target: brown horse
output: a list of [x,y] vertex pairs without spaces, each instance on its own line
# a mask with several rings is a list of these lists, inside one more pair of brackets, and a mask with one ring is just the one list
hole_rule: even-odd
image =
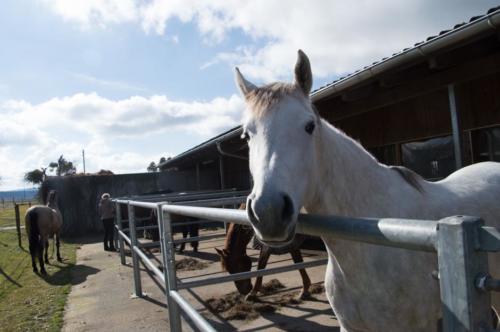
[[60,263],[62,260],[60,253],[60,233],[63,221],[62,216],[58,208],[57,203],[56,191],[52,190],[49,194],[47,205],[37,205],[30,208],[26,211],[25,220],[25,226],[29,241],[29,249],[32,261],[33,272],[37,273],[38,272],[35,260],[38,257],[40,268],[40,272],[43,276],[47,274],[44,266],[43,253],[45,248],[45,263],[49,264],[48,255],[49,239],[55,237],[57,252],[57,259]]
[[[236,224],[229,224],[228,230],[224,247],[222,250],[215,248],[221,259],[222,269],[230,273],[230,274],[250,271],[252,266],[251,260],[246,251],[247,246],[254,236],[254,232],[251,226],[247,226]],[[305,239],[303,235],[296,234],[294,239],[289,245],[279,248],[269,247],[259,242],[260,246],[260,251],[258,263],[258,269],[264,269],[271,254],[281,255],[286,253],[290,253],[295,264],[296,263],[304,262],[299,248]],[[250,279],[239,280],[234,282],[240,294],[247,295],[245,300],[255,300],[262,285],[262,276],[258,276],[256,281],[253,287]],[[302,300],[310,296],[309,289],[311,282],[309,277],[305,269],[299,269],[303,284],[303,288],[300,297]],[[241,204],[240,209],[246,209],[245,204]]]

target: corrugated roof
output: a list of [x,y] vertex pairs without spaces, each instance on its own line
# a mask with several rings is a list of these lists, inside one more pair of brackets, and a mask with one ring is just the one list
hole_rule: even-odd
[[459,23],[449,30],[443,30],[436,35],[427,37],[425,41],[421,41],[416,43],[411,47],[406,48],[399,52],[392,54],[392,56],[384,58],[342,77],[315,90],[311,94],[311,100],[316,101],[326,96],[329,92],[334,93],[364,81],[387,70],[390,62],[394,62],[394,66],[401,65],[397,60],[415,52],[415,56],[408,57],[408,64],[413,60],[421,60],[423,57],[428,56],[445,46],[442,42],[445,38],[454,38],[456,43],[465,42],[481,34],[490,27],[491,32],[500,26],[500,5],[488,10],[486,14],[471,17],[468,22]]

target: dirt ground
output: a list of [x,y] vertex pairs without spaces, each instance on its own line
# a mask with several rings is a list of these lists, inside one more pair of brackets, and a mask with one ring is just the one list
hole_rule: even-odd
[[[63,331],[134,331],[138,330],[153,331],[164,331],[169,329],[168,316],[164,294],[157,281],[142,267],[141,272],[142,287],[145,296],[141,298],[133,298],[133,280],[130,256],[127,256],[127,265],[121,266],[118,253],[104,252],[101,243],[92,243],[83,244],[77,252],[77,264],[83,264],[98,269],[97,273],[87,276],[86,280],[73,287],[66,306]],[[308,300],[298,300],[298,294],[301,289],[301,279],[299,273],[295,271],[264,277],[264,283],[269,286],[265,294],[259,296],[259,302],[247,303],[235,293],[236,289],[233,282],[195,288],[190,290],[182,290],[181,293],[195,309],[203,315],[217,331],[338,331],[338,326],[322,288],[325,266],[319,266],[307,270],[316,291]],[[223,238],[200,242],[199,252],[194,254],[188,244],[184,253],[175,255],[179,266],[189,266],[179,270],[177,274],[180,280],[188,281],[227,274],[221,271],[219,260],[214,248],[223,246]],[[292,263],[289,255],[271,256],[268,267],[282,266]],[[303,250],[304,261],[326,257],[326,253],[321,251]],[[196,330],[188,319],[183,319],[183,330],[188,331]],[[254,269],[257,262],[258,251],[249,249],[248,253],[254,262]],[[160,265],[159,253],[150,253],[158,265]]]

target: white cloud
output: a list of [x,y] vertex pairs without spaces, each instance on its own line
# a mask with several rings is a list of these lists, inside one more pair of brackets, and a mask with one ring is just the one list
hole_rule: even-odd
[[[113,100],[101,97],[95,93],[87,94],[80,93],[70,96],[51,99],[42,103],[34,104],[21,100],[10,100],[0,104],[0,157],[2,184],[0,188],[4,189],[22,186],[22,177],[26,171],[46,165],[63,154],[68,160],[75,161],[81,172],[81,149],[85,148],[87,155],[87,171],[93,172],[103,169],[110,169],[117,173],[144,172],[150,161],[158,161],[161,156],[169,156],[184,151],[169,140],[177,135],[192,135],[199,140],[208,138],[237,125],[241,118],[244,107],[243,101],[235,95],[228,98],[214,98],[213,100],[185,102],[171,100],[164,96],[153,96],[148,98],[136,96],[120,100]],[[153,148],[147,149],[140,144],[149,145]]]
[[67,21],[71,21],[79,23],[82,27],[89,28],[95,25],[103,27],[109,24],[121,23],[135,21],[137,17],[137,8],[134,0],[76,0],[39,0]]
[[81,73],[70,73],[70,75],[79,80],[83,81],[97,85],[101,87],[109,88],[117,90],[121,90],[138,92],[145,93],[151,93],[151,91],[145,88],[129,84],[125,82],[120,81],[108,80]]
[[301,48],[310,56],[315,75],[324,78],[353,71],[411,45],[458,23],[467,20],[472,16],[485,13],[488,8],[498,5],[497,1],[491,0],[470,1],[464,0],[424,0],[340,1],[323,0],[314,2],[297,0],[283,1],[256,0],[252,1],[237,0],[229,1],[176,0],[126,1],[115,0],[91,1],[58,0],[50,3],[53,10],[65,19],[86,25],[90,22],[100,25],[129,22],[137,22],[148,33],[164,34],[168,27],[168,22],[173,19],[196,24],[201,35],[211,43],[221,42],[232,31],[238,29],[259,42],[260,47],[245,45],[221,53],[206,63],[202,68],[221,62],[239,66],[248,76],[266,81],[290,77],[290,64],[294,63],[297,49]]

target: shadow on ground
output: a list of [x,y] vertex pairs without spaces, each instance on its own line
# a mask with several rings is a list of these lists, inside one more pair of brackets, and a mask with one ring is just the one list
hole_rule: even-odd
[[[61,267],[56,273],[42,277],[45,281],[52,285],[66,285],[69,283],[72,285],[77,285],[85,281],[88,276],[95,274],[101,270],[82,264],[74,265],[76,264],[66,264],[66,266]],[[67,277],[69,273],[70,278]]]

